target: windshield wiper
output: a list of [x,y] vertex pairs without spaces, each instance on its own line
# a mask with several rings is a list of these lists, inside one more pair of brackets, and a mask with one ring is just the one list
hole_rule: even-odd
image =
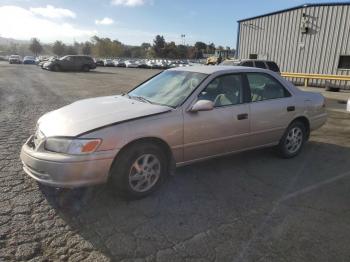
[[131,96],[129,95],[128,94],[129,98],[136,99],[140,101],[148,103],[153,104],[151,101],[141,96]]

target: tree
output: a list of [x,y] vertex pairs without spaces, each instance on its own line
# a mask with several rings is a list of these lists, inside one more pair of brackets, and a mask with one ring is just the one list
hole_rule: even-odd
[[61,41],[57,41],[53,44],[52,48],[52,52],[58,56],[62,56],[65,52],[66,47],[65,44],[64,45]]
[[75,47],[71,45],[67,47],[65,51],[65,54],[68,55],[77,55],[77,51]]
[[178,58],[178,50],[176,45],[175,42],[169,42],[171,43],[166,43],[164,50],[164,56],[167,58],[173,59]]
[[207,45],[203,42],[198,41],[198,42],[195,43],[195,48],[198,50],[202,51],[207,49]]
[[149,43],[142,43],[141,46],[144,50],[149,50],[147,49],[151,48],[151,44]]
[[85,42],[82,47],[82,53],[85,55],[91,55],[92,48],[91,47],[91,43],[89,42]]
[[212,43],[208,45],[207,48],[207,53],[212,54],[214,53],[216,48],[214,43]]
[[185,45],[178,45],[177,48],[178,54],[178,58],[187,58],[188,56],[188,47]]
[[30,51],[36,56],[42,52],[43,48],[40,42],[37,38],[32,38],[31,41],[29,48]]
[[164,56],[164,48],[166,43],[164,37],[159,35],[158,34],[154,40],[153,47],[153,48],[157,57],[159,57],[163,58]]

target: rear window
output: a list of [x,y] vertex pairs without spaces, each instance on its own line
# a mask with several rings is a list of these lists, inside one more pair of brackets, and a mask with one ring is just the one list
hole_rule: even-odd
[[266,69],[266,66],[264,62],[260,61],[255,61],[255,67],[259,68]]
[[244,62],[240,65],[247,67],[254,67],[253,62],[251,61],[247,61],[245,62]]
[[270,70],[276,72],[280,72],[280,70],[276,63],[272,62],[266,62]]
[[93,62],[93,59],[92,58],[87,56],[88,57],[84,57],[84,60],[88,62]]

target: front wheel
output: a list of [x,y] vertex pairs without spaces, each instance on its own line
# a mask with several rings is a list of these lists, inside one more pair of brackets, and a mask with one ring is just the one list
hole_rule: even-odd
[[54,65],[52,68],[52,71],[57,72],[61,71],[60,70],[60,67],[58,65]]
[[111,169],[110,176],[110,181],[114,188],[115,188],[124,196],[130,199],[137,199],[142,198],[150,194],[159,188],[159,187],[166,177],[168,166],[167,160],[164,153],[159,147],[151,143],[139,143],[131,146],[124,151],[115,161]]
[[299,154],[306,140],[307,135],[306,134],[306,130],[305,126],[302,122],[298,121],[295,121],[288,127],[280,142],[278,147],[280,155],[285,158],[290,158],[294,157]]

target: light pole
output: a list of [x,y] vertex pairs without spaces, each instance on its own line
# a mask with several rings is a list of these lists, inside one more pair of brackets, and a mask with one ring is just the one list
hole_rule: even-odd
[[182,44],[183,45],[185,45],[185,39],[186,35],[185,34],[181,34]]

